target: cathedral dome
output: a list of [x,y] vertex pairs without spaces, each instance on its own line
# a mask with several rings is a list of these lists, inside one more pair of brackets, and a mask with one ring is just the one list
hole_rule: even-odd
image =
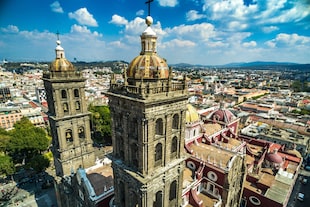
[[51,64],[49,68],[50,71],[54,71],[58,72],[63,71],[73,71],[75,70],[73,64],[65,58],[65,56],[64,49],[60,46],[61,43],[58,39],[56,42],[57,45],[55,50],[56,54],[56,58],[55,59]]
[[156,49],[157,37],[151,26],[153,22],[152,16],[147,16],[145,21],[147,26],[145,30],[141,35],[141,50],[140,55],[134,58],[129,65],[127,70],[127,74],[126,74],[128,78],[139,79],[165,79],[169,78],[169,68],[165,59],[161,58],[157,53]]
[[140,55],[134,58],[130,64],[129,64],[127,72],[127,77],[130,78],[144,78],[148,79],[157,78],[168,78],[169,74],[169,68],[165,60],[155,54],[143,54],[145,55]]
[[49,70],[52,71],[73,71],[75,70],[73,64],[71,62],[64,58],[59,58],[61,59],[56,59],[51,63],[50,68]]
[[200,120],[199,117],[199,115],[197,111],[192,105],[188,104],[187,103],[186,119],[186,123],[191,123],[196,122]]
[[210,114],[209,119],[220,121],[225,123],[229,123],[235,119],[236,119],[235,115],[230,111],[226,109],[219,109]]

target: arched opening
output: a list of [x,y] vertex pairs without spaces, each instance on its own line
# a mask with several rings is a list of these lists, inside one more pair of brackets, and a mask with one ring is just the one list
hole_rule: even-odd
[[163,120],[160,118],[156,120],[156,127],[155,131],[156,135],[163,135]]
[[121,180],[119,183],[119,190],[120,194],[119,192],[120,199],[119,197],[120,206],[125,206],[126,201],[125,196],[125,186],[123,182]]
[[162,201],[162,191],[158,191],[156,194],[154,203],[153,207],[162,207],[163,206]]
[[176,199],[177,193],[177,182],[175,181],[173,181],[170,186],[169,197],[169,201],[172,201]]
[[176,157],[177,153],[178,145],[178,140],[176,136],[174,137],[173,138],[171,144],[171,157]]
[[69,129],[65,131],[67,132],[65,134],[66,140],[67,143],[72,143],[73,142],[73,138],[72,131],[73,130]]
[[84,127],[79,127],[78,130],[78,134],[79,138],[85,138],[85,136]]
[[75,105],[77,111],[80,110],[80,103],[81,102],[77,101],[76,100]]
[[177,114],[176,113],[173,117],[172,128],[174,129],[178,129],[179,127],[179,115]]
[[66,90],[61,90],[61,97],[63,98],[67,98],[67,94]]
[[131,164],[135,167],[137,168],[138,166],[138,148],[136,144],[132,144],[131,147]]
[[63,109],[64,113],[68,113],[69,111],[68,103],[64,102],[66,103],[63,103]]
[[74,89],[74,97],[77,97],[75,98],[79,97],[79,90],[78,89]]
[[162,163],[162,144],[160,143],[158,143],[155,148],[155,166],[160,166]]

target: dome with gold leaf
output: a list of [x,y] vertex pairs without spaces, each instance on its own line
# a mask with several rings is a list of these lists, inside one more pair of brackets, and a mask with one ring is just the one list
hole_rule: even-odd
[[186,119],[186,123],[192,123],[200,121],[199,115],[197,111],[191,104],[187,104]]
[[56,58],[55,59],[50,65],[49,70],[52,71],[60,72],[63,71],[75,71],[75,69],[72,63],[65,58],[65,56],[64,49],[61,47],[61,43],[58,39],[56,42],[57,45],[55,50],[56,54]]
[[146,20],[147,28],[141,35],[141,50],[140,55],[134,58],[129,65],[127,71],[127,77],[135,79],[164,79],[169,77],[169,68],[166,62],[166,60],[157,55],[156,48],[157,37],[156,34],[151,27],[153,20],[151,16],[147,16]]

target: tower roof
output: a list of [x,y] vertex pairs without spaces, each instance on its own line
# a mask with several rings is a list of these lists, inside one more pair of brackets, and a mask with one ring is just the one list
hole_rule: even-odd
[[166,60],[157,55],[156,47],[157,39],[157,35],[151,27],[153,20],[151,16],[147,16],[145,20],[147,27],[141,35],[141,50],[140,55],[134,58],[129,65],[127,71],[127,77],[135,79],[167,79],[169,76],[169,68],[166,62]]
[[192,105],[188,104],[187,103],[186,119],[186,123],[191,123],[196,122],[200,120],[199,117],[199,115],[197,111]]
[[61,41],[58,39],[56,42],[57,45],[55,49],[56,54],[56,58],[55,59],[51,64],[49,68],[50,71],[54,71],[58,72],[65,71],[75,71],[73,64],[65,58],[65,54],[64,50],[61,46]]

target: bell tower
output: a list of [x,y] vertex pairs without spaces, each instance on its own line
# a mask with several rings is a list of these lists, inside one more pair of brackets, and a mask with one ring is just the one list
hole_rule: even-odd
[[90,114],[87,110],[87,105],[85,99],[85,80],[80,72],[76,71],[73,65],[65,57],[64,49],[61,46],[59,39],[56,41],[57,45],[55,50],[56,54],[56,58],[51,64],[48,71],[44,72],[43,76],[44,86],[47,94],[48,110],[49,119],[52,137],[52,150],[54,158],[54,163],[56,171],[56,175],[62,177],[72,174],[77,168],[81,167],[86,168],[94,165],[95,159],[94,150],[92,144],[90,129]]
[[181,199],[183,177],[184,161],[186,157],[184,150],[184,131],[185,122],[187,97],[187,89],[185,77],[181,80],[175,81],[172,80],[172,70],[168,66],[165,60],[157,55],[156,46],[157,38],[156,34],[151,27],[153,20],[151,16],[147,16],[146,21],[147,27],[141,36],[141,51],[139,56],[135,57],[124,72],[124,83],[118,83],[112,77],[109,92],[107,92],[112,121],[112,139],[113,147],[112,164],[114,176],[115,206],[120,207],[177,207],[181,206],[182,197]]

